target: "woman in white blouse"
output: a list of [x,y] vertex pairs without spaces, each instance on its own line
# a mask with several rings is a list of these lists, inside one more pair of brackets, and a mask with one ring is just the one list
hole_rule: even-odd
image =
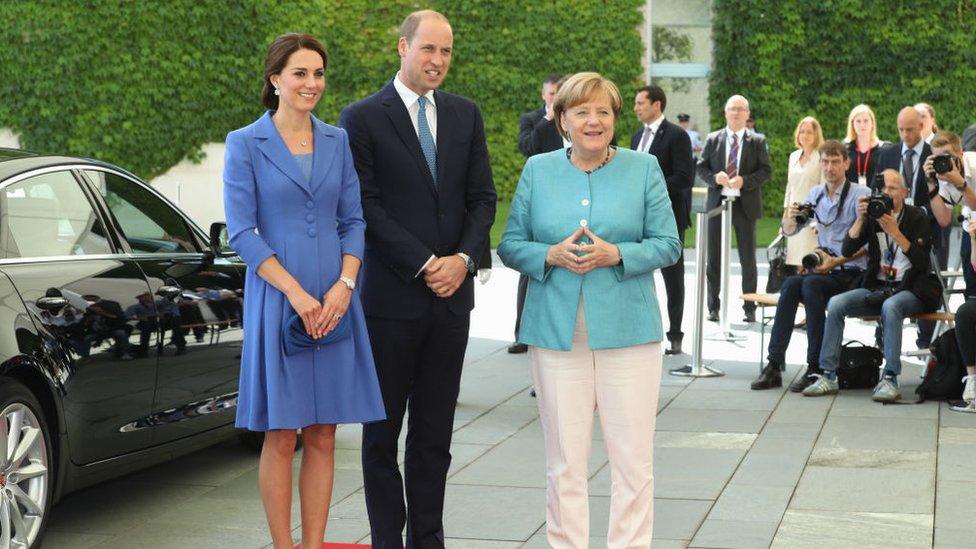
[[[788,176],[784,200],[784,220],[787,214],[785,208],[794,203],[805,204],[810,190],[820,183],[822,178],[818,149],[824,141],[821,125],[815,118],[808,116],[799,121],[794,133],[794,142],[798,148],[789,156]],[[799,268],[803,256],[813,251],[818,245],[816,230],[812,225],[787,238],[787,251],[786,264]]]

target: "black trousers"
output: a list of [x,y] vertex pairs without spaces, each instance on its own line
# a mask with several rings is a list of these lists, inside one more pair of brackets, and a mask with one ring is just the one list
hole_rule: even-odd
[[[946,270],[948,265],[950,227],[935,226],[932,233],[933,251],[938,263],[938,267],[942,270]],[[929,321],[923,320],[917,322],[917,331],[916,348],[923,349],[930,346],[936,325],[936,321]],[[968,257],[963,257],[963,264],[968,263]],[[967,234],[963,234],[966,240],[969,238]],[[965,275],[965,266],[963,269]]]
[[957,310],[955,314],[955,333],[962,360],[964,366],[972,366],[976,365],[976,300],[969,299],[962,305]]
[[[743,212],[740,203],[735,203],[732,209],[732,226],[737,240],[739,261],[741,266],[742,278],[741,290],[743,294],[756,292],[757,284],[756,243],[756,220],[748,219]],[[708,232],[708,263],[706,273],[707,278],[708,310],[717,312],[720,308],[721,252],[721,216],[717,216],[709,220]],[[743,309],[747,312],[755,312],[756,305],[751,302],[744,302]]]
[[515,340],[518,341],[522,316],[522,312],[524,307],[529,279],[528,275],[520,274],[518,283],[517,294],[517,301],[516,305],[517,309],[516,314],[517,314],[514,332]]
[[[442,520],[446,479],[451,460],[450,447],[462,366],[468,338],[470,314],[456,315],[450,311],[445,301],[437,299],[422,317],[408,320],[366,317],[376,368],[387,415],[387,420],[365,425],[363,430],[362,457],[366,504],[370,523],[372,547],[380,549],[403,549],[402,532],[406,525],[407,548],[444,548],[444,536]],[[409,415],[406,440],[404,474],[402,479],[397,462],[398,438],[406,411]]]
[[[684,277],[685,273],[683,250],[675,264],[661,269],[667,296],[667,309],[669,321],[669,328],[667,335],[668,341],[681,341],[683,337],[682,326],[685,291]],[[685,235],[685,229],[679,229],[678,238],[683,244]]]

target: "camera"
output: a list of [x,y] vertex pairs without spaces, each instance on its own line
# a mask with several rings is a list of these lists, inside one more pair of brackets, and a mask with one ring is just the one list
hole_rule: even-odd
[[801,260],[801,264],[806,271],[811,271],[821,265],[826,257],[833,257],[833,254],[829,251],[822,248],[817,248],[812,252],[805,255]]
[[797,213],[795,217],[795,220],[798,226],[806,226],[815,214],[814,212],[815,208],[814,204],[810,203],[799,204],[794,202],[793,206],[797,209]]
[[867,212],[869,217],[873,219],[878,219],[884,215],[890,213],[893,209],[893,201],[891,197],[885,194],[880,190],[874,190],[868,199],[867,206]]
[[952,171],[954,162],[951,154],[947,153],[943,153],[933,157],[932,166],[935,172],[940,175]]

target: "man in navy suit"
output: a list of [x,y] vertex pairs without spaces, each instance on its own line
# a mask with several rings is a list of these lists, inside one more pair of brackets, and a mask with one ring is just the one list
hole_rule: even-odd
[[[684,241],[684,232],[690,225],[691,193],[694,177],[694,167],[690,137],[683,128],[668,121],[664,116],[666,96],[662,88],[655,86],[644,86],[636,92],[634,111],[641,124],[631,139],[631,149],[652,154],[656,157],[664,175],[679,234],[679,240]],[[665,354],[680,354],[683,335],[681,330],[684,302],[684,257],[680,256],[674,265],[660,269],[666,289],[669,326],[667,334],[670,345]]]
[[[364,217],[367,224],[362,286],[364,307],[387,416],[385,421],[364,425],[362,451],[365,492],[373,548],[403,548],[402,533],[406,525],[407,548],[444,548],[442,516],[454,415],[474,298],[473,277],[494,217],[496,199],[480,110],[471,100],[437,90],[450,68],[454,37],[448,20],[438,12],[426,10],[410,14],[401,25],[398,49],[402,64],[394,79],[374,95],[345,107],[339,122],[347,130],[361,186]],[[410,411],[405,452],[404,479],[397,464],[397,441],[406,411]]]
[[[725,196],[738,196],[732,207],[732,226],[735,232],[742,274],[742,293],[755,293],[757,284],[756,247],[756,224],[762,213],[762,186],[770,179],[771,169],[765,137],[747,128],[746,121],[750,114],[749,102],[742,95],[732,95],[725,105],[726,127],[708,135],[697,168],[698,176],[708,184],[706,207],[712,209],[719,205]],[[719,310],[721,219],[716,217],[709,220],[707,277],[709,321],[719,321]],[[755,303],[744,302],[745,323],[755,322]]]

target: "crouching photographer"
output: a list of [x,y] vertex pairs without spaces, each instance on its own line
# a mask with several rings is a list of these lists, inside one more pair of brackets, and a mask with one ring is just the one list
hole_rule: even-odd
[[943,288],[930,268],[931,235],[928,216],[923,209],[905,204],[909,189],[900,173],[889,169],[882,173],[884,184],[883,190],[861,200],[857,208],[857,218],[844,241],[842,252],[850,255],[868,245],[868,263],[860,288],[848,291],[832,298],[827,307],[828,312],[819,363],[824,372],[813,384],[802,391],[805,396],[819,396],[837,393],[839,387],[836,376],[846,316],[881,316],[883,340],[884,371],[871,399],[880,402],[894,402],[900,398],[897,378],[901,371],[900,355],[904,319],[909,316],[938,309]]
[[791,236],[811,224],[816,225],[818,246],[814,251],[803,257],[800,274],[788,277],[781,288],[769,344],[767,362],[759,377],[750,385],[754,391],[782,386],[781,371],[785,363],[785,353],[791,338],[797,310],[800,303],[804,304],[807,323],[807,373],[789,387],[792,391],[799,392],[812,382],[819,369],[821,342],[824,332],[825,313],[830,297],[849,290],[859,279],[867,262],[862,253],[842,254],[842,246],[848,231],[855,223],[859,201],[870,193],[867,187],[846,180],[846,173],[850,164],[847,147],[835,140],[828,140],[819,149],[820,164],[825,182],[811,189],[804,204],[793,204],[788,207],[782,225],[784,234]]

